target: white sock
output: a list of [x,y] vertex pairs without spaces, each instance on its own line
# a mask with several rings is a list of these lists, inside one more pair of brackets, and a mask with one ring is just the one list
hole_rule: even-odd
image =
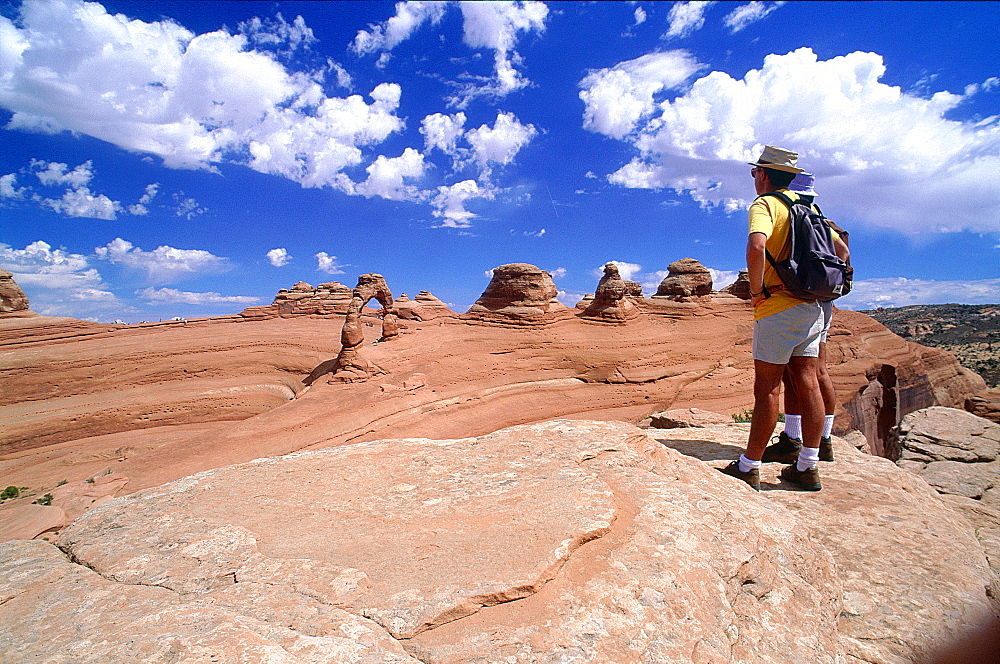
[[831,435],[834,422],[834,415],[826,415],[822,435],[824,437],[830,437]]
[[[754,469],[759,469],[761,466],[761,461],[748,459],[745,455],[741,455],[739,461],[739,470],[743,473],[749,472]],[[818,455],[817,460],[818,462]]]
[[786,414],[785,416],[784,431],[789,438],[801,440],[801,415],[790,415]]
[[817,467],[819,460],[819,449],[803,446],[800,450],[797,462],[797,469],[801,472],[813,469]]

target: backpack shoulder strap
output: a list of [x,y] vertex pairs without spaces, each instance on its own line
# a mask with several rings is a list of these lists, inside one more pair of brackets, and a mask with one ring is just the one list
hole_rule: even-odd
[[768,196],[777,198],[790,208],[796,203],[793,201],[785,194],[779,191],[773,191],[771,192],[767,192],[757,197],[762,198]]

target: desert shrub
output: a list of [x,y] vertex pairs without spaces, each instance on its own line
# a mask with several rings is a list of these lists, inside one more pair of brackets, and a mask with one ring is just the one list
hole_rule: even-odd
[[752,418],[752,410],[745,410],[740,413],[736,413],[731,415],[735,423],[747,423],[751,422]]
[[62,486],[68,483],[68,482],[69,481],[64,479],[57,483],[57,486]]
[[53,498],[52,494],[45,494],[44,496],[35,500],[34,503],[41,505],[50,506]]
[[16,486],[7,486],[0,494],[0,500],[4,500],[18,497],[20,492]]

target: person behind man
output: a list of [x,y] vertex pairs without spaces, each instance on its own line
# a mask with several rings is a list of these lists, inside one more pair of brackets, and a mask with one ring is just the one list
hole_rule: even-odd
[[817,467],[824,414],[824,406],[817,376],[819,341],[823,324],[822,310],[818,302],[799,299],[787,291],[766,257],[768,252],[778,261],[788,254],[789,208],[775,197],[761,195],[778,190],[794,201],[799,196],[787,188],[796,175],[804,171],[797,166],[798,153],[767,145],[757,162],[750,162],[757,198],[749,209],[749,231],[746,255],[754,318],[753,349],[755,377],[754,382],[754,406],[747,448],[742,456],[721,471],[726,474],[741,479],[758,491],[760,486],[759,471],[763,454],[777,422],[779,397],[783,373],[788,369],[796,388],[801,414],[803,444],[795,463],[781,470],[781,478],[806,490],[821,490],[821,484]]
[[[766,448],[761,461],[768,462],[772,461],[790,463],[796,461],[802,445],[801,434],[801,412],[794,384],[790,372],[786,369],[783,376],[785,424],[784,430],[779,434],[778,441]],[[817,366],[817,377],[824,405],[825,416],[819,449],[819,460],[831,462],[834,460],[831,437],[836,405],[836,392],[827,369],[827,340],[833,313],[833,301],[819,303],[823,312],[823,328],[821,333]],[[800,199],[811,205],[817,195],[814,189],[815,179],[812,174],[798,173],[787,187],[798,195]],[[841,231],[839,235],[844,245],[842,254],[840,244],[836,242],[839,257],[846,262],[850,261],[845,232]]]

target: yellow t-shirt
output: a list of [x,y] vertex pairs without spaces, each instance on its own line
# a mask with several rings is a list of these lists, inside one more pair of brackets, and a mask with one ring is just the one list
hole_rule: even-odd
[[[767,251],[778,261],[785,259],[790,251],[788,244],[789,224],[789,208],[780,200],[773,196],[764,196],[756,199],[749,209],[749,233],[761,232],[768,238],[765,245]],[[769,262],[765,260],[763,284],[771,295],[756,306],[754,312],[755,321],[808,301],[793,296],[784,287],[780,278]],[[799,195],[788,189],[778,190],[794,201],[799,199]],[[831,229],[833,239],[837,240],[840,236]]]

